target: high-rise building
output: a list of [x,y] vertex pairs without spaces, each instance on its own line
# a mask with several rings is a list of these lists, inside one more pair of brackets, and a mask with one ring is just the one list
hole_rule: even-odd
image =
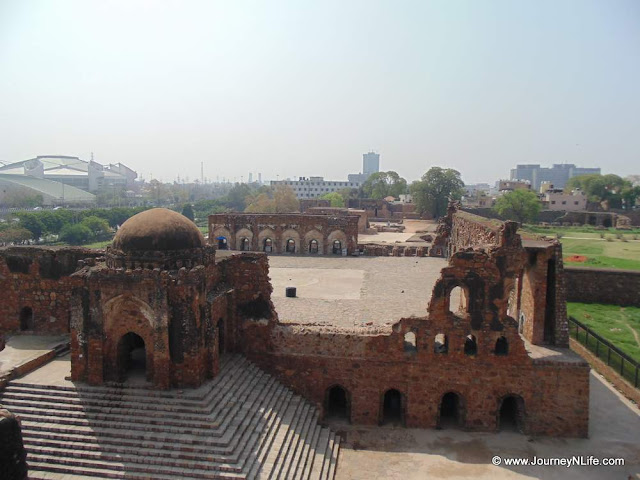
[[570,178],[577,176],[591,174],[601,174],[601,168],[587,168],[577,167],[573,164],[555,164],[550,168],[546,167],[542,167],[538,164],[520,164],[511,170],[510,180],[525,180],[530,182],[534,190],[538,191],[542,182],[550,182],[556,188],[562,189]]
[[368,178],[371,174],[379,172],[379,164],[380,154],[373,152],[369,152],[364,154],[363,155],[363,174]]

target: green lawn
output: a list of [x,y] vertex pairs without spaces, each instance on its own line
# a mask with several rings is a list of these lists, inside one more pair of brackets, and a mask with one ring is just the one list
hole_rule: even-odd
[[[630,307],[621,307],[612,305],[574,303],[567,303],[568,314],[594,331],[599,335],[610,342],[629,356],[640,362],[640,308]],[[606,359],[606,350],[599,346],[599,356]],[[590,350],[595,351],[595,343],[592,339],[589,345]],[[619,365],[619,359],[614,354],[612,363]],[[571,328],[571,334],[575,339],[575,330]],[[578,337],[584,342],[584,335],[582,334]]]
[[565,262],[569,266],[578,266],[602,268],[610,268],[640,270],[640,229],[636,228],[629,231],[624,231],[612,229],[602,230],[597,230],[593,227],[545,227],[525,225],[522,231],[552,237],[560,236],[560,240],[563,246],[563,252],[565,259],[570,256],[577,255],[588,257],[585,262]]
[[103,240],[105,241],[100,241],[82,245],[82,247],[87,248],[98,249],[105,248],[111,244],[113,240]]
[[564,237],[560,240],[563,246],[563,254],[565,258],[574,255],[579,255],[587,257],[587,261],[578,263],[566,262],[566,265],[592,267],[640,270],[640,241],[635,240],[631,240],[624,242],[617,239],[610,241],[603,240],[598,238],[590,240],[578,240]]

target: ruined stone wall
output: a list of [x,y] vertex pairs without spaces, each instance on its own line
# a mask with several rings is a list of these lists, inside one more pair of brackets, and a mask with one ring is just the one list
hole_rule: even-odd
[[[0,290],[2,294],[0,305],[0,331],[7,333],[21,331],[21,314],[26,322],[30,322],[32,327],[25,330],[44,334],[69,333],[70,309],[70,301],[73,289],[80,283],[70,275],[78,268],[78,262],[88,258],[94,259],[104,253],[100,251],[77,248],[9,247],[0,249]],[[29,308],[32,314],[30,321],[28,317]]]
[[[232,250],[242,250],[244,246],[242,241],[247,240],[247,250],[254,251],[265,251],[269,253],[298,253],[309,254],[312,240],[316,240],[318,247],[318,254],[332,254],[334,241],[340,242],[341,249],[346,248],[349,255],[354,254],[357,248],[358,228],[359,216],[335,216],[292,214],[217,214],[209,216],[209,240],[214,246],[218,245],[217,238],[222,236],[228,240],[228,248]],[[288,240],[293,240],[293,251],[287,251]],[[271,252],[267,248],[267,240],[271,240]]]
[[[244,353],[253,361],[276,376],[284,383],[317,404],[322,412],[326,408],[327,390],[337,384],[346,390],[350,403],[350,418],[353,423],[375,425],[381,421],[384,393],[390,389],[397,389],[404,397],[406,427],[435,428],[439,425],[439,410],[442,398],[446,392],[458,393],[462,402],[462,425],[467,430],[494,431],[497,427],[500,402],[506,395],[516,395],[524,399],[525,411],[524,429],[528,434],[585,437],[588,432],[588,366],[583,362],[552,363],[532,361],[518,340],[515,325],[507,332],[477,332],[478,350],[476,355],[466,355],[463,350],[466,330],[459,326],[447,331],[449,353],[434,353],[434,337],[443,330],[431,325],[427,319],[405,319],[393,326],[393,332],[379,332],[320,330],[300,325],[282,325],[270,326],[253,322],[244,322]],[[510,338],[509,353],[503,356],[494,354],[495,340],[503,334]],[[416,335],[416,350],[408,352],[404,347],[404,336],[408,331]]]
[[611,304],[615,305],[640,307],[640,271],[604,269],[569,267],[565,269],[567,301],[574,302]]
[[369,227],[367,212],[365,210],[361,210],[349,208],[323,207],[311,207],[306,209],[306,213],[316,215],[334,215],[343,216],[356,215],[359,217],[358,224],[358,233],[365,233]]

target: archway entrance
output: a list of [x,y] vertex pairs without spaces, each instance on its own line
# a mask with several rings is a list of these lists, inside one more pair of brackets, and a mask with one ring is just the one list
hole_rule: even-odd
[[143,338],[133,332],[129,332],[122,337],[118,345],[118,370],[121,382],[128,378],[146,379],[146,350]]
[[335,240],[333,243],[332,249],[332,253],[336,255],[340,255],[342,254],[342,250],[341,243],[339,240]]
[[295,240],[291,239],[288,239],[286,245],[286,252],[289,253],[295,253]]
[[312,254],[317,254],[319,249],[318,248],[318,241],[314,239],[310,241],[309,248],[309,253]]
[[250,249],[250,242],[248,238],[243,238],[241,241],[241,251],[249,251]]
[[503,398],[500,406],[498,418],[498,428],[500,431],[523,432],[524,426],[524,400],[520,397],[514,395],[510,395]]
[[402,426],[404,421],[404,415],[403,396],[397,389],[391,389],[384,393],[383,406],[382,425],[397,425]]
[[20,318],[20,331],[29,331],[33,330],[34,326],[33,315],[33,311],[31,307],[25,307],[21,309],[19,320]]
[[265,238],[263,244],[263,251],[268,253],[272,252],[272,239],[270,238]]
[[218,237],[217,236],[218,248],[220,250],[228,249],[227,248],[227,241],[226,237],[222,236]]
[[459,396],[453,392],[447,392],[442,398],[440,408],[440,414],[438,424],[438,428],[454,428],[461,425],[461,409]]
[[327,391],[326,398],[326,418],[330,420],[335,420],[350,421],[350,411],[348,398],[346,390],[340,386],[338,385],[332,387]]

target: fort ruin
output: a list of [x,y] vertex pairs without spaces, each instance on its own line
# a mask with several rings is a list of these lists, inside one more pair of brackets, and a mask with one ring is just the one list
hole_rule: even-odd
[[[420,267],[434,271],[429,284],[431,295],[419,293],[406,304],[417,305],[398,318],[391,306],[379,320],[347,325],[339,317],[353,317],[340,307],[340,299],[321,295],[316,298],[272,298],[273,287],[269,277],[269,257],[262,252],[219,252],[221,235],[232,245],[242,245],[246,238],[254,251],[269,238],[277,251],[285,251],[290,237],[303,250],[315,240],[323,254],[337,237],[349,254],[356,248],[358,217],[307,215],[213,215],[209,220],[209,246],[194,225],[176,213],[161,209],[146,211],[125,222],[107,251],[13,247],[0,250],[0,286],[6,294],[2,303],[2,332],[71,333],[71,378],[79,385],[109,386],[121,384],[136,371],[143,371],[146,388],[165,389],[205,386],[233,364],[230,354],[239,354],[309,401],[324,419],[336,418],[362,425],[392,424],[420,428],[459,428],[476,431],[497,431],[503,422],[512,422],[519,431],[535,435],[586,437],[588,433],[589,365],[569,350],[561,247],[558,242],[520,236],[515,223],[490,220],[463,212],[452,206],[439,228],[432,252],[446,258],[415,258],[415,276],[422,279]],[[411,259],[333,258],[324,261],[348,262],[354,284],[369,288],[374,270],[382,270],[380,300],[384,303],[384,265],[366,267],[362,262],[407,261]],[[345,274],[323,265],[327,284]],[[350,307],[358,310],[362,287],[354,287]],[[282,319],[278,308],[287,311],[285,302],[301,302]],[[276,257],[323,262],[322,258]],[[389,287],[387,296],[404,295],[395,289]],[[314,321],[326,310],[324,322]]]

